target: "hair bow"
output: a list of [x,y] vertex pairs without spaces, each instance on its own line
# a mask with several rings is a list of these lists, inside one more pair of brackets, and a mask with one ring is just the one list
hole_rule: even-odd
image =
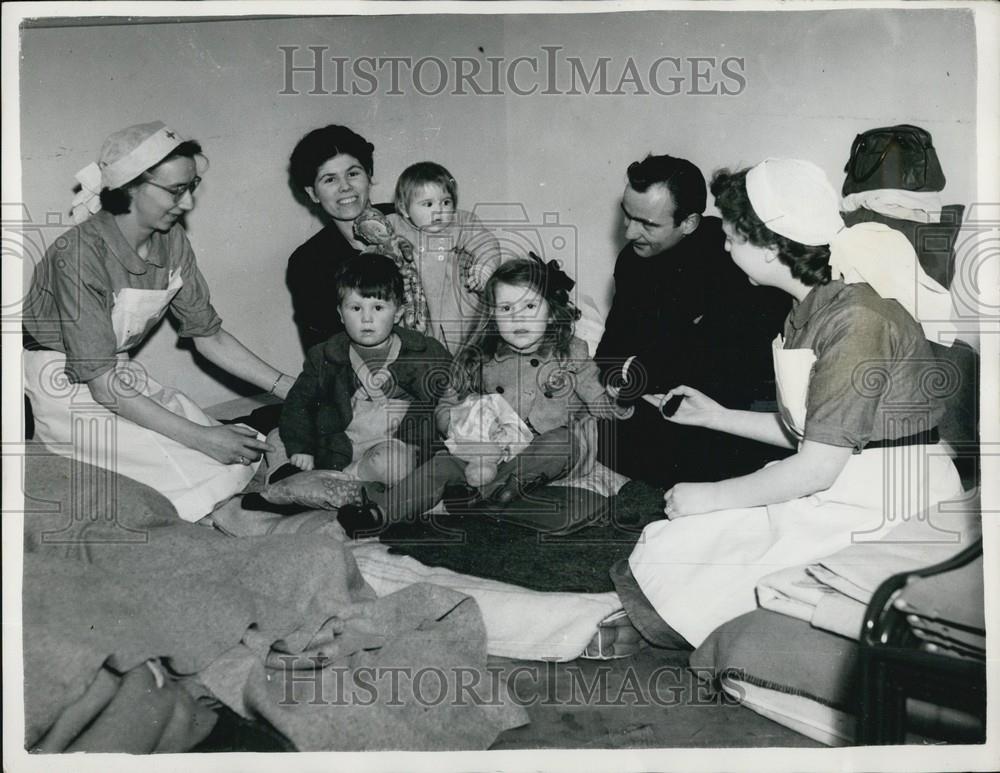
[[533,252],[529,252],[529,256],[541,264],[544,271],[544,278],[545,294],[546,298],[556,297],[563,303],[567,303],[569,299],[569,292],[575,287],[575,281],[562,270],[559,261],[554,259],[546,262]]

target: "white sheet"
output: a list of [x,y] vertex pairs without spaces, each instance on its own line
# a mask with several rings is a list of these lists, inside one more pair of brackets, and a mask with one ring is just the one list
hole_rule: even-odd
[[356,542],[351,545],[353,555],[364,578],[380,597],[417,582],[428,582],[457,590],[474,598],[480,606],[487,632],[487,651],[492,655],[519,659],[565,661],[574,659],[581,654],[595,634],[599,622],[622,606],[616,593],[582,594],[533,591],[509,584],[465,575],[446,569],[426,566],[409,556],[389,553],[389,547],[374,540]]

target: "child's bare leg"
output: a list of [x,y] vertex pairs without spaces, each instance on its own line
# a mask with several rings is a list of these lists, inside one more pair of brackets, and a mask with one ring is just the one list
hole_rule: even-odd
[[397,439],[391,439],[374,445],[366,451],[357,469],[357,475],[363,481],[373,481],[392,486],[404,479],[414,471],[416,449]]

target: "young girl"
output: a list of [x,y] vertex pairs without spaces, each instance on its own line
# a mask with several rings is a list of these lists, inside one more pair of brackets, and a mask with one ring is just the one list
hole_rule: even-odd
[[481,306],[480,295],[492,273],[501,262],[499,243],[470,212],[457,209],[457,183],[447,169],[437,163],[421,162],[406,168],[397,182],[395,196],[396,213],[388,217],[397,234],[414,245],[414,257],[424,290],[430,318],[424,332],[438,340],[453,353],[458,351],[466,336],[470,321],[476,318]]
[[[600,382],[597,367],[589,355],[586,345],[572,334],[579,312],[568,297],[574,283],[553,261],[546,264],[533,255],[503,263],[484,285],[484,303],[470,336],[452,364],[452,392],[440,401],[438,427],[447,429],[449,409],[471,394],[500,394],[534,434],[532,442],[516,457],[499,465],[495,480],[480,489],[480,494],[493,505],[505,505],[535,486],[566,476],[574,466],[583,444],[594,440],[581,438],[581,432],[594,430],[593,423],[574,421],[587,413],[602,418],[626,418],[631,409],[623,409],[608,397]],[[369,492],[371,501],[395,520],[406,520],[427,511],[439,502],[447,485],[464,483],[466,462],[443,451],[387,492]],[[374,526],[380,516],[374,514],[369,525]]]

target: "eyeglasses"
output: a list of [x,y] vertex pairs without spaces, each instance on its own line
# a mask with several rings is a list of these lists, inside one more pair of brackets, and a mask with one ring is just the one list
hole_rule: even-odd
[[193,194],[201,182],[201,178],[197,176],[186,184],[180,184],[172,186],[165,186],[151,180],[145,180],[144,182],[167,192],[173,196],[174,203],[178,203],[187,193]]

